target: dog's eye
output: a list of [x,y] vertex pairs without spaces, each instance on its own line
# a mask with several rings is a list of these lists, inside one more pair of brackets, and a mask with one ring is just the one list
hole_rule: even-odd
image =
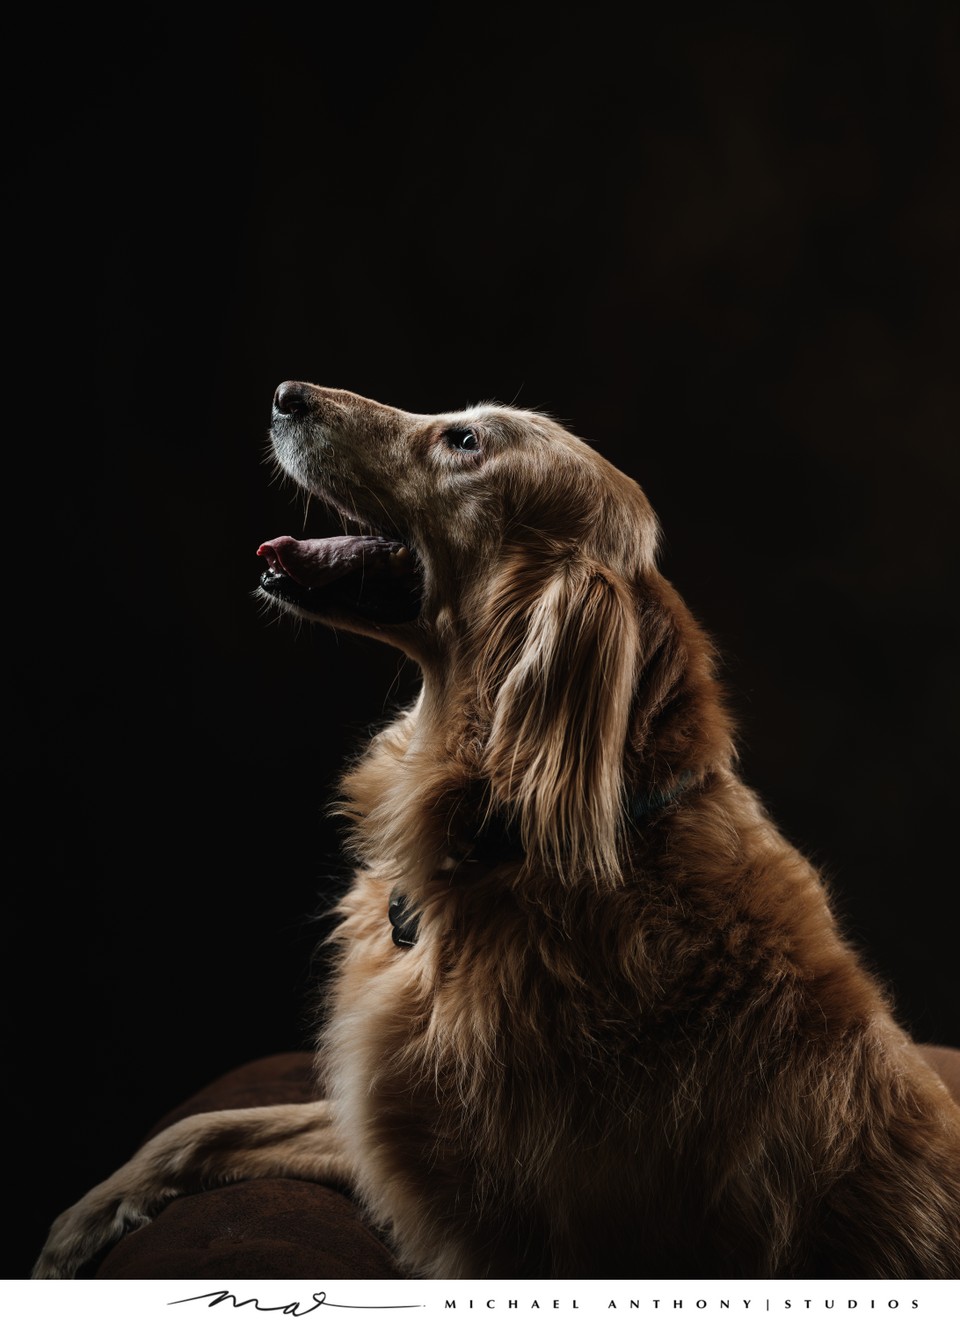
[[480,451],[480,443],[474,431],[468,428],[451,428],[444,431],[443,438],[446,446],[454,451],[471,453]]

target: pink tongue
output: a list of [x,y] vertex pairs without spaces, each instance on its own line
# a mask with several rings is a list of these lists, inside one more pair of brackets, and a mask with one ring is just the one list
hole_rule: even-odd
[[357,568],[375,569],[389,567],[391,554],[396,555],[404,545],[380,537],[339,536],[330,538],[298,540],[289,536],[281,536],[265,542],[257,550],[258,555],[266,559],[271,571],[285,574],[302,585],[309,587],[318,587],[340,578]]

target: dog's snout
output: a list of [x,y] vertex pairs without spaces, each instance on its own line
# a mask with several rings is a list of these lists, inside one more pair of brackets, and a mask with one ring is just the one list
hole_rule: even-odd
[[285,415],[303,415],[309,407],[309,389],[306,383],[295,381],[285,381],[277,388],[274,398],[274,409],[279,413]]

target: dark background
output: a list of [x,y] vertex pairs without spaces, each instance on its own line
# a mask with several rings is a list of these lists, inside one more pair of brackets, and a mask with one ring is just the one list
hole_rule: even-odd
[[272,391],[283,378],[306,378],[428,413],[492,398],[551,411],[642,482],[665,526],[664,568],[720,643],[745,772],[785,831],[828,873],[842,920],[919,1039],[960,1044],[955,948],[956,555],[958,63],[950,4],[792,5],[760,3],[629,11],[592,6],[530,18],[511,6],[291,11],[277,4],[217,27],[200,13],[146,4],[111,20],[81,11],[33,17],[7,54],[7,212],[7,629],[11,863],[7,875],[11,1146],[26,1174],[6,1274],[25,1276],[50,1218],[127,1157],[156,1117],[218,1074],[254,1056],[307,1046],[318,913],[343,873],[325,804],[344,759],[417,685],[413,668],[383,646],[265,616],[252,597],[262,539],[302,530],[301,504],[263,462]]

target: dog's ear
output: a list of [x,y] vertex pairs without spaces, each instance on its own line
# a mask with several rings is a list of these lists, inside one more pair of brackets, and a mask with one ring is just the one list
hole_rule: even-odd
[[486,601],[478,644],[480,695],[490,723],[483,755],[483,774],[490,789],[492,807],[517,823],[527,856],[567,880],[592,876],[597,882],[616,884],[621,878],[619,842],[623,812],[623,762],[638,662],[637,616],[631,590],[621,578],[595,562],[580,559],[565,562],[544,578],[543,568],[520,562],[503,570]]

